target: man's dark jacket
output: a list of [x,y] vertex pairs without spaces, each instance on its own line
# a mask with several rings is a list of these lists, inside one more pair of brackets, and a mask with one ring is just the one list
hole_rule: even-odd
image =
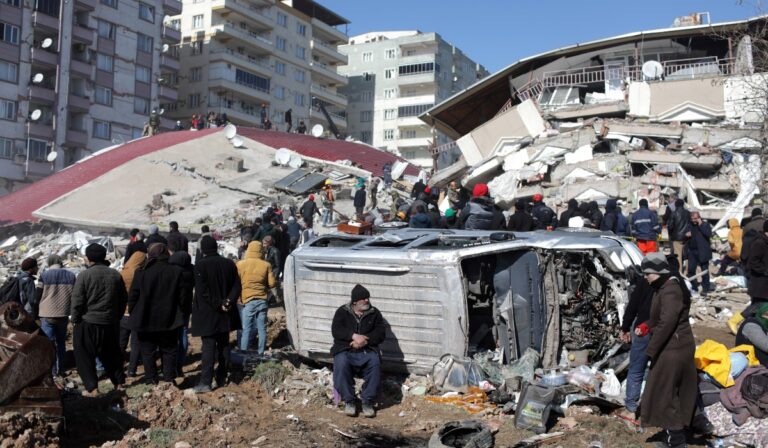
[[168,242],[166,238],[159,234],[151,234],[146,238],[145,242],[147,247],[154,243],[161,243],[167,246]]
[[71,302],[71,319],[74,325],[83,321],[98,325],[114,325],[118,323],[123,315],[125,310],[127,299],[126,289],[120,273],[104,264],[94,264],[78,274],[74,287]]
[[171,230],[167,236],[168,244],[168,248],[175,249],[174,252],[180,250],[188,253],[188,241],[187,237],[177,230]]
[[137,270],[132,283],[128,300],[129,328],[141,332],[157,332],[173,330],[182,326],[183,322],[183,310],[185,306],[183,300],[187,297],[186,288],[188,287],[183,278],[183,271],[181,267],[169,264],[167,259],[149,260],[146,268]]
[[358,334],[368,337],[368,343],[364,349],[369,349],[378,352],[378,346],[385,340],[385,326],[383,318],[379,310],[373,306],[358,318],[352,309],[352,305],[349,303],[338,308],[334,316],[331,329],[334,342],[331,351],[331,355],[333,356],[344,351],[352,350],[349,344],[352,340],[352,334]]
[[312,222],[315,214],[319,214],[319,210],[315,201],[311,200],[307,200],[300,208],[300,213],[303,219],[307,222]]
[[[241,292],[241,284],[235,263],[231,260],[214,253],[195,262],[195,291],[192,309],[192,335],[201,337],[234,331],[242,328],[236,304]],[[221,306],[225,304],[231,305],[229,311],[223,311]]]
[[570,199],[568,203],[568,208],[561,213],[559,220],[559,227],[569,227],[569,222],[571,218],[579,216],[578,205],[574,199]]
[[712,259],[712,251],[710,242],[712,234],[711,227],[707,221],[702,221],[702,223],[698,225],[691,224],[690,227],[691,237],[686,241],[685,248],[689,256],[693,254],[699,262],[707,261]]
[[508,230],[512,231],[525,232],[534,230],[534,225],[532,216],[527,212],[523,210],[516,210],[514,214],[510,218],[508,226]]
[[751,298],[759,298],[768,299],[768,237],[762,232],[751,242],[749,259],[747,260],[748,284],[748,293]]
[[684,241],[688,238],[685,234],[690,230],[690,214],[688,210],[683,207],[676,207],[674,211],[672,212],[667,226],[669,234],[669,239],[673,241]]
[[534,228],[538,230],[545,230],[550,226],[554,228],[557,227],[557,217],[553,210],[543,202],[534,203],[531,213]]
[[[193,294],[195,283],[194,266],[191,262],[191,257],[187,252],[181,251],[173,253],[168,260],[169,264],[179,266],[182,270],[182,277],[185,287],[184,292],[185,296],[182,300],[182,313],[186,316],[185,323],[188,324],[188,318],[191,312],[193,298]],[[202,254],[196,259],[202,259]]]
[[355,208],[362,208],[365,206],[366,200],[366,192],[364,188],[359,188],[354,195],[353,204]]
[[650,241],[656,241],[660,230],[658,218],[655,212],[651,211],[648,207],[640,206],[632,215],[631,222],[632,236],[639,240]]

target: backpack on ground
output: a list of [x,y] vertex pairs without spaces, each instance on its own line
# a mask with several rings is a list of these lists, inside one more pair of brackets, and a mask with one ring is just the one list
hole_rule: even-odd
[[14,302],[21,303],[20,284],[19,278],[16,276],[11,276],[6,280],[0,288],[0,306],[8,302]]

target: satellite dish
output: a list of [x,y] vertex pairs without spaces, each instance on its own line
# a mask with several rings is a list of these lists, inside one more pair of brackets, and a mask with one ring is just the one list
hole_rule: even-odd
[[657,61],[653,60],[649,60],[642,65],[642,70],[643,74],[646,78],[651,80],[658,79],[663,75],[664,69],[661,63]]
[[168,52],[170,48],[169,44],[163,44],[162,49],[162,53],[166,53]]
[[46,158],[48,162],[53,162],[56,160],[58,153],[55,151],[51,151],[47,156]]
[[32,81],[35,84],[39,84],[44,80],[44,76],[42,73],[38,73],[33,76]]
[[237,135],[237,130],[236,126],[232,124],[229,124],[225,126],[224,131],[226,138],[231,140],[232,139]]
[[300,155],[294,153],[290,155],[290,158],[288,164],[291,168],[296,169],[302,168],[301,167],[303,163],[303,160]]
[[49,38],[45,38],[41,43],[41,48],[46,49],[52,46],[53,44],[53,39]]
[[231,142],[234,147],[239,148],[243,146],[244,144],[242,137],[238,136],[234,136],[231,141]]
[[37,121],[42,115],[42,111],[39,109],[35,109],[30,115],[30,119],[33,121]]
[[276,151],[275,160],[279,165],[284,166],[289,165],[291,158],[291,151],[286,148],[281,148]]
[[323,135],[324,131],[324,129],[322,125],[321,124],[317,124],[312,127],[311,132],[311,133],[314,137],[319,138]]

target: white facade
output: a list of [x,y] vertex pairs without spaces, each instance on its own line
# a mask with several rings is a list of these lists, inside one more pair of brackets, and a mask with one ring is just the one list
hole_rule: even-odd
[[[429,148],[434,137],[431,129],[417,117],[426,110],[487,75],[485,68],[474,62],[458,49],[445,41],[436,33],[423,33],[416,31],[399,31],[395,32],[374,32],[352,37],[348,45],[340,47],[340,51],[348,56],[348,64],[338,70],[349,78],[349,85],[343,89],[348,98],[348,133],[355,138],[379,148],[393,152],[422,167],[431,168],[433,163]],[[437,145],[449,142],[447,136],[437,132]]]

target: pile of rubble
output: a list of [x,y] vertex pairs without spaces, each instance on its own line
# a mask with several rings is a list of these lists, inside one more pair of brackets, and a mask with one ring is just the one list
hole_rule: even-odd
[[48,447],[54,448],[60,446],[60,441],[59,437],[62,419],[58,418],[52,418],[44,414],[35,412],[31,412],[25,415],[15,412],[8,412],[0,414],[0,448],[18,448],[37,447],[41,448]]

